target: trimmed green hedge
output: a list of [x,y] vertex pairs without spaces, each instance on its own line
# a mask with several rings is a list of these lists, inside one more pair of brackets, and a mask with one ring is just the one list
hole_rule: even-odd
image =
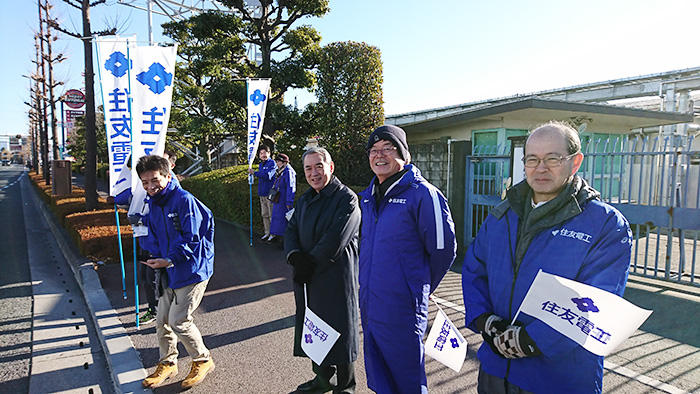
[[[215,217],[230,221],[246,228],[250,226],[249,217],[249,193],[247,165],[241,165],[208,172],[181,180],[182,187],[190,192],[211,209]],[[263,231],[259,199],[257,193],[257,177],[256,182],[252,187],[253,201],[253,230],[262,235]],[[296,198],[303,194],[309,187],[304,178],[304,174],[297,173],[297,185]],[[363,190],[367,186],[350,187],[356,192]]]
[[[247,165],[241,165],[215,170],[181,180],[182,187],[190,192],[211,209],[215,217],[230,221],[246,228],[250,226],[250,209]],[[259,199],[257,195],[257,181],[253,186],[252,194],[253,200],[253,228],[256,233],[263,233]],[[297,181],[297,196],[301,195],[308,187],[305,182],[301,184]]]

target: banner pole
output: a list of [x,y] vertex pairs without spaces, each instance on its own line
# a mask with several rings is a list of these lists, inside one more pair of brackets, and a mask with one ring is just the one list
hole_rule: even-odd
[[253,246],[253,226],[252,221],[253,223],[252,204],[252,192],[253,176],[249,174],[248,180],[249,186],[249,201],[250,233],[250,246]]
[[137,238],[135,235],[133,238],[133,250],[134,272],[134,280],[135,302],[135,312],[136,316],[135,318],[136,324],[136,328],[139,329],[139,296],[137,268],[137,264],[140,264],[137,260]]
[[[249,246],[253,246],[253,223],[252,206],[252,191],[253,177],[250,173],[248,176],[249,192],[249,234],[250,232]],[[246,85],[246,100],[248,100],[249,94],[249,79],[247,78],[245,79]],[[249,154],[248,160],[249,162],[249,169],[253,168],[252,167],[252,161]],[[251,122],[247,118],[246,123]],[[248,112],[248,117],[250,116],[250,112]],[[250,107],[250,103],[248,103],[248,107]]]
[[126,291],[125,278],[124,259],[123,255],[120,228],[120,224],[118,210],[116,203],[114,204],[115,213],[117,232],[118,244],[120,260],[121,273],[122,285],[123,299],[127,299]]

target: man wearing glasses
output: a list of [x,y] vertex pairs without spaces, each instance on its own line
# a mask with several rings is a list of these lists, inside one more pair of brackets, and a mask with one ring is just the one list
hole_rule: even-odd
[[424,352],[422,340],[427,327],[429,294],[436,288],[454,260],[456,251],[454,225],[446,199],[439,190],[424,179],[417,168],[411,164],[405,132],[401,128],[391,125],[383,125],[372,132],[367,145],[370,166],[375,175],[369,187],[360,194],[362,215],[359,273],[361,319],[363,328],[365,365],[369,388],[379,393],[427,393],[427,383],[424,365]]
[[506,200],[492,210],[466,253],[462,274],[462,282],[467,328],[481,333],[484,341],[477,354],[481,364],[478,381],[478,393],[527,393],[531,392],[602,393],[603,357],[595,355],[540,321],[525,314],[518,315],[520,320],[511,325],[512,319],[539,270],[585,283],[619,295],[624,291],[631,254],[631,233],[628,222],[620,212],[599,200],[600,194],[575,174],[582,163],[581,143],[577,131],[561,122],[549,122],[534,129],[526,141],[524,162],[526,179],[508,190]]

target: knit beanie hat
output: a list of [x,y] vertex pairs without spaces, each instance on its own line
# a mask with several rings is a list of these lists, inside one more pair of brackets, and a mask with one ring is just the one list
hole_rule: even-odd
[[406,139],[406,134],[404,130],[399,127],[392,125],[382,125],[374,130],[370,135],[366,147],[368,153],[374,144],[381,140],[386,140],[391,142],[397,149],[400,156],[406,163],[410,163],[411,158]]

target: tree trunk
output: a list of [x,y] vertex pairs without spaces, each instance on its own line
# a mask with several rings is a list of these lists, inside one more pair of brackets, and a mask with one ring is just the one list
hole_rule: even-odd
[[94,80],[92,50],[92,41],[86,38],[92,36],[90,24],[89,9],[89,0],[82,0],[83,34],[83,40],[85,63],[85,88],[86,104],[85,127],[86,149],[85,186],[86,210],[93,210],[97,208],[96,166],[96,138],[94,84]]
[[[56,160],[61,158],[58,146],[57,125],[56,110],[56,104],[54,98],[54,87],[53,68],[52,45],[51,27],[47,23],[47,28],[46,39],[48,51],[48,63],[49,85],[49,100],[51,107],[51,133],[53,142],[52,145],[53,159]],[[49,5],[48,0],[45,0],[45,6],[46,20],[49,21]]]
[[46,114],[47,105],[46,100],[46,77],[44,51],[44,42],[42,10],[40,0],[37,0],[39,16],[39,32],[40,54],[41,73],[42,89],[40,105],[40,113],[43,124],[41,130],[41,147],[42,169],[42,175],[46,184],[49,185],[51,180],[50,179],[48,157],[48,118]]

